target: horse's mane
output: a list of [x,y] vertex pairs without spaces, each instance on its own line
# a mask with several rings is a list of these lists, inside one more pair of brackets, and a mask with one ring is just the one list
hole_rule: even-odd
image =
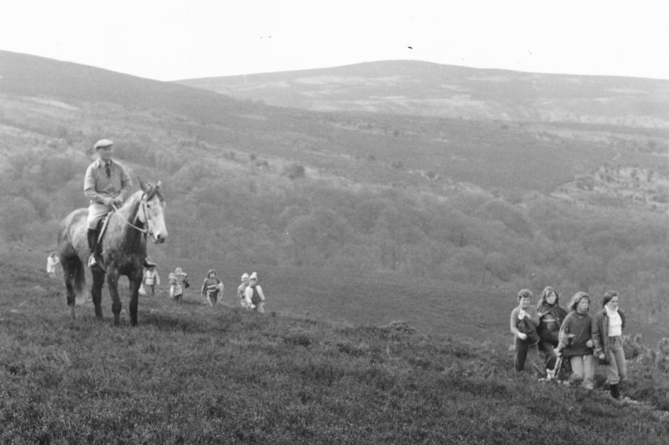
[[145,184],[148,190],[145,192],[147,201],[153,199],[154,196],[158,196],[158,199],[162,202],[164,202],[164,198],[161,193],[158,185],[154,185],[153,183],[149,182]]
[[[157,196],[160,201],[164,203],[164,199],[159,189],[159,186],[149,182],[144,184],[146,190],[140,189],[133,193],[126,201],[122,207],[117,210],[121,214],[121,218],[125,223],[130,222],[137,225],[136,217],[141,201],[146,196],[147,201],[152,199]],[[123,225],[124,222],[114,221],[112,225]]]
[[[160,201],[164,203],[164,198],[161,193],[158,186],[149,182],[145,184],[147,190],[145,191],[141,189],[134,192],[126,202],[122,208],[129,207],[138,206],[140,201],[145,195],[147,202],[155,197],[156,195]],[[136,208],[134,208],[132,213],[136,213]]]

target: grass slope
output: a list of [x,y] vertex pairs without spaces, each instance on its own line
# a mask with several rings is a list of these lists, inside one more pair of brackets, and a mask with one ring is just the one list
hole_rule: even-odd
[[[149,246],[151,256],[159,265],[159,272],[164,281],[169,271],[181,266],[188,274],[194,284],[186,293],[192,298],[197,298],[200,286],[208,270],[213,267],[225,284],[225,303],[236,307],[235,293],[242,273],[259,272],[260,283],[268,299],[267,310],[285,314],[297,314],[320,320],[338,322],[347,325],[381,325],[400,319],[427,335],[446,335],[483,342],[492,342],[508,346],[511,341],[508,316],[517,303],[516,295],[519,289],[507,287],[475,285],[413,277],[401,274],[307,267],[263,266],[241,268],[239,264],[169,257],[158,247]],[[628,310],[627,334],[634,336],[640,334],[646,343],[654,344],[667,334],[663,327],[642,323]],[[564,306],[571,296],[561,296],[561,301]],[[537,296],[543,288],[532,288]]]
[[[211,309],[191,299],[177,307],[163,295],[144,298],[140,304],[140,326],[112,328],[105,298],[106,320],[94,320],[91,307],[80,307],[77,321],[69,321],[60,283],[45,277],[33,255],[16,254],[10,263],[6,255],[1,259],[6,284],[0,291],[0,442],[5,443],[143,443],[150,444],[193,443],[355,444],[359,443],[574,444],[665,444],[669,438],[669,416],[644,405],[620,405],[600,393],[537,383],[533,377],[512,373],[509,353],[503,348],[420,334],[403,324],[384,327],[342,326],[289,315],[266,316],[223,307]],[[644,388],[667,393],[667,384],[647,376],[652,371],[633,362],[629,368],[637,381],[628,387],[628,394],[637,396]],[[667,410],[669,399],[652,400]]]

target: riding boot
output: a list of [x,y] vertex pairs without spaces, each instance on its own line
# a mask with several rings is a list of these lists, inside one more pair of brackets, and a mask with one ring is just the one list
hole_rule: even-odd
[[97,265],[96,253],[97,241],[98,233],[97,235],[97,230],[88,228],[87,237],[90,255],[88,265],[89,267],[93,267]]
[[610,384],[610,393],[611,397],[617,400],[620,398],[620,393],[618,384]]

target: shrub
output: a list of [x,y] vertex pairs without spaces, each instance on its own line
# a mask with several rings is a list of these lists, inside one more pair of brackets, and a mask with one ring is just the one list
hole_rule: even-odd
[[304,166],[298,163],[293,163],[285,167],[283,175],[287,177],[292,180],[304,178],[306,173]]

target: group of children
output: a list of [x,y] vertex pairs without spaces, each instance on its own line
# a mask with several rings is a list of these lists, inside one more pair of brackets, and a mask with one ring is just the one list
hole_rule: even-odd
[[264,307],[265,297],[261,286],[257,284],[258,280],[257,272],[254,272],[250,275],[244,273],[241,278],[242,283],[239,286],[237,290],[237,297],[239,300],[242,307],[249,310],[254,310],[261,313],[264,313]]
[[542,351],[548,379],[555,378],[563,364],[571,368],[570,384],[580,384],[587,389],[594,389],[595,359],[607,367],[607,379],[611,396],[616,399],[620,399],[620,384],[626,377],[626,364],[622,344],[622,334],[625,324],[624,312],[618,309],[619,295],[614,291],[607,291],[602,300],[602,309],[593,316],[589,314],[591,299],[586,292],[577,292],[572,298],[566,310],[559,306],[559,294],[551,287],[546,287],[542,293],[541,299],[538,307],[531,306],[532,292],[527,289],[521,290],[518,295],[519,304],[511,313],[510,328],[514,336],[515,355],[514,366],[517,371],[523,371],[528,352],[532,350]]
[[[254,271],[251,275],[244,273],[241,278],[242,282],[237,289],[237,297],[239,300],[242,308],[259,312],[264,314],[264,307],[265,297],[261,286],[257,284],[258,280],[258,275]],[[215,269],[209,269],[201,287],[201,294],[212,307],[222,301],[224,290],[224,283],[218,278]],[[174,272],[169,273],[170,297],[178,303],[181,303],[184,292],[190,285],[187,274],[178,266]],[[145,285],[148,276],[145,271]]]

